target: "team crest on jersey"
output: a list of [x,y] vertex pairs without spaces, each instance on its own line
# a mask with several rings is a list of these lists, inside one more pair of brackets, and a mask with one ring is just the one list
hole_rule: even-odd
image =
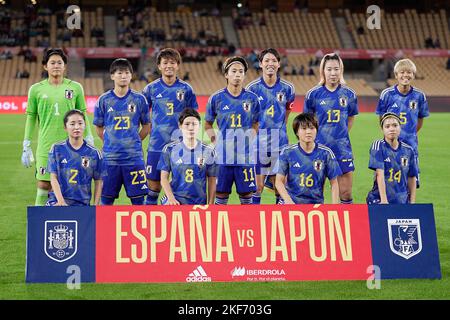
[[414,256],[421,252],[422,248],[422,244],[420,224],[420,219],[387,219],[388,224],[389,242],[390,248],[393,253],[405,259],[409,259]]
[[128,104],[128,112],[133,113],[137,112],[136,111],[136,104],[135,104],[132,102]]
[[314,165],[314,169],[318,172],[320,172],[323,168],[323,161],[321,160],[315,160],[313,164]]
[[82,167],[87,168],[90,166],[90,159],[87,157],[82,157],[81,160]]
[[409,103],[409,108],[413,110],[415,110],[417,107],[417,101],[413,100],[412,99]]
[[245,101],[244,103],[243,101],[242,107],[243,105],[243,110],[247,112],[249,112],[251,109],[251,102],[247,101]]
[[409,161],[408,157],[404,156],[402,157],[401,158],[401,166],[403,167],[407,167],[409,162]]
[[277,101],[281,103],[282,102],[286,100],[285,95],[285,93],[283,92],[278,92],[276,95]]
[[185,91],[181,89],[179,90],[177,90],[176,93],[176,97],[178,101],[183,101],[185,96]]
[[74,91],[72,90],[66,89],[65,92],[65,98],[70,99],[74,98],[73,97]]
[[201,157],[200,156],[197,160],[197,164],[200,168],[204,166],[205,164],[205,158]]
[[341,107],[346,107],[348,103],[348,100],[346,96],[340,96],[339,99],[339,103]]
[[62,262],[66,261],[75,256],[77,249],[77,221],[52,221],[48,220],[50,221],[45,221],[45,229],[44,250],[46,255],[51,259],[57,262]]

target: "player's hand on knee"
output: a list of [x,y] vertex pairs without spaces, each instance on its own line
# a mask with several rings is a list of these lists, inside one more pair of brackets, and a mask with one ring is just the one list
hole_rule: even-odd
[[168,198],[167,205],[180,205],[180,202],[178,201],[174,198]]
[[23,150],[21,160],[23,165],[27,168],[31,167],[33,162],[34,162],[34,158],[33,153],[31,147],[31,141],[29,140],[24,140],[23,143]]
[[60,202],[59,200],[55,205],[56,206],[68,206],[68,204],[64,201]]

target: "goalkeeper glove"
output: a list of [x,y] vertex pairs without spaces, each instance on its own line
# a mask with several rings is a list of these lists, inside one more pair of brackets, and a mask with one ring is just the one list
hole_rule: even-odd
[[28,168],[29,167],[31,167],[32,163],[33,161],[34,163],[34,158],[33,153],[31,148],[31,144],[30,140],[24,140],[23,143],[23,151],[21,160],[23,165]]
[[87,143],[93,146],[94,146],[94,137],[91,135],[87,135],[85,139]]

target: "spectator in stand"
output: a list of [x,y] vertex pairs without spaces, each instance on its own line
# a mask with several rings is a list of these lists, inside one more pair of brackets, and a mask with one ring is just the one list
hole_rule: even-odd
[[450,57],[449,57],[446,64],[446,69],[449,70],[450,70]]

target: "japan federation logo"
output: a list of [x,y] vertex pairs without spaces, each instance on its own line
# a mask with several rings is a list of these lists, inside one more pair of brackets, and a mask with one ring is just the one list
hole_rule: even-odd
[[251,103],[248,101],[244,101],[246,102],[243,102],[242,106],[244,111],[247,112],[249,112],[251,109]]
[[133,103],[129,103],[128,106],[128,112],[133,113],[137,112],[136,111],[136,105]]
[[201,157],[200,156],[197,160],[197,164],[201,169],[205,164],[205,158]]
[[74,257],[77,252],[77,221],[45,221],[44,251],[49,258],[57,262],[64,262]]
[[177,90],[176,92],[176,96],[177,100],[181,102],[182,101],[184,100],[185,96],[185,91],[183,90]]
[[323,161],[321,160],[315,160],[313,164],[314,165],[314,169],[318,172],[320,172],[323,168]]
[[348,100],[346,96],[340,96],[339,99],[339,103],[341,107],[346,107],[348,103]]
[[420,219],[388,219],[389,244],[392,252],[401,257],[408,259],[420,253],[422,249],[422,242],[420,224]]
[[87,168],[90,166],[90,159],[87,157],[82,157],[81,159],[81,163],[82,167]]
[[286,100],[285,95],[285,93],[283,92],[279,92],[276,94],[276,98],[279,103],[280,101],[280,103],[285,101]]
[[409,162],[409,161],[408,157],[404,156],[402,157],[401,158],[401,166],[403,167],[407,167]]
[[413,110],[415,110],[417,107],[417,101],[413,100],[412,99],[409,103],[409,108]]
[[74,91],[72,90],[66,89],[65,92],[65,98],[68,99],[72,99],[73,97]]

